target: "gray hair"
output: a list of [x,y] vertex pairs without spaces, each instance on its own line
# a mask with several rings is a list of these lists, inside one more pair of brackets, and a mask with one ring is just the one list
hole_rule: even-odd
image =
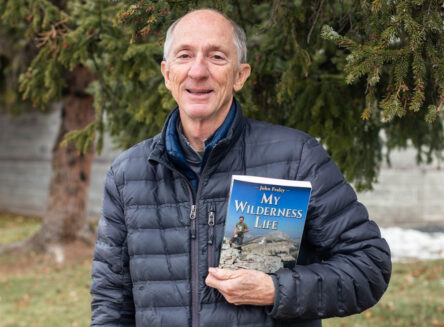
[[177,25],[182,19],[184,17],[190,13],[197,11],[204,10],[208,10],[219,14],[229,21],[232,26],[234,31],[233,36],[233,42],[237,50],[238,64],[239,65],[242,63],[246,63],[247,59],[246,35],[243,29],[231,19],[224,14],[214,9],[198,9],[189,12],[185,15],[179,18],[171,24],[167,31],[163,51],[163,57],[166,62],[169,53],[173,38],[173,34],[174,30]]

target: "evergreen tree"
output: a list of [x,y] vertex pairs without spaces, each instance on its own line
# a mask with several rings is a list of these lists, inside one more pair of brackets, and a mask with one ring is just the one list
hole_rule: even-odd
[[[93,97],[85,92],[85,87],[95,79],[94,73],[80,63],[67,69],[57,60],[59,49],[60,36],[69,31],[67,16],[62,10],[64,6],[63,1],[53,5],[50,1],[1,1],[0,6],[1,17],[0,36],[10,46],[1,48],[0,59],[5,64],[2,68],[1,102],[9,111],[16,114],[27,106],[18,100],[18,92],[22,91],[25,99],[33,102],[34,106],[45,109],[51,100],[62,98],[63,105],[59,130],[52,152],[52,169],[47,207],[41,230],[29,239],[19,243],[3,246],[0,251],[23,250],[45,250],[49,245],[68,242],[80,238],[91,243],[96,237],[86,222],[86,208],[90,174],[93,155],[92,149],[86,148],[82,155],[79,155],[74,145],[60,146],[67,132],[82,129],[94,119]],[[27,81],[26,90],[22,89]]]
[[344,69],[348,85],[366,77],[366,104],[362,114],[363,120],[375,120],[386,133],[388,149],[407,146],[407,141],[411,140],[418,151],[418,161],[422,161],[424,157],[430,162],[434,153],[440,159],[443,147],[442,111],[444,103],[444,50],[443,25],[444,9],[442,1],[409,0],[397,1],[362,1],[355,1],[361,8],[358,19],[352,30],[343,36],[338,33],[331,26],[323,26],[322,35],[327,39],[332,40],[341,47],[348,50]]
[[[410,140],[418,151],[418,160],[441,158],[444,140],[442,123],[443,89],[443,9],[437,0],[366,1],[362,0],[323,1],[220,1],[216,0],[174,1],[170,0],[148,1],[75,0],[64,3],[45,0],[0,0],[1,26],[9,38],[25,40],[24,44],[34,44],[36,54],[20,78],[19,87],[23,97],[39,107],[44,107],[52,100],[72,94],[81,94],[80,98],[93,100],[95,115],[85,128],[67,133],[64,143],[74,142],[82,153],[90,155],[94,144],[101,151],[104,129],[108,130],[120,147],[126,148],[159,132],[167,115],[175,105],[164,85],[160,70],[164,34],[168,25],[191,9],[202,8],[219,9],[238,22],[248,32],[248,62],[252,65],[252,75],[243,90],[237,95],[247,116],[301,129],[320,139],[346,176],[358,188],[368,188],[376,179],[382,159],[382,148],[385,144],[389,150],[407,146]],[[71,85],[79,72],[87,75],[77,89]],[[9,76],[10,68],[5,60],[2,70],[4,76]],[[15,93],[3,85],[2,94]],[[58,217],[69,226],[73,221]],[[12,103],[19,98],[15,94]],[[65,151],[73,151],[69,145]]]

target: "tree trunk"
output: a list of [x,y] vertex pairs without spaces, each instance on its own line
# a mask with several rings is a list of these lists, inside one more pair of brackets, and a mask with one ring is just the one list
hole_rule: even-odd
[[4,247],[0,252],[23,251],[44,251],[49,250],[54,246],[64,245],[77,239],[87,240],[91,241],[94,236],[87,223],[86,215],[90,175],[94,153],[94,149],[90,149],[86,154],[80,154],[75,145],[61,146],[60,144],[67,132],[81,129],[94,120],[95,116],[93,105],[93,97],[85,93],[85,87],[94,79],[94,75],[84,67],[79,66],[67,74],[67,88],[63,98],[63,107],[61,113],[61,122],[58,134],[52,152],[52,169],[47,207],[47,211],[44,217],[41,229],[30,239]]

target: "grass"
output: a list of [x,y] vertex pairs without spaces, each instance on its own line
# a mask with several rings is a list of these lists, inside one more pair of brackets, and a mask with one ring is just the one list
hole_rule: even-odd
[[[51,327],[67,326],[78,327],[89,326],[90,318],[90,304],[91,298],[89,294],[92,249],[80,244],[74,244],[66,249],[66,261],[58,265],[50,255],[40,255],[32,254],[16,256],[0,256],[0,327]],[[380,302],[374,307],[360,314],[344,318],[335,318],[324,320],[323,327],[360,327],[375,326],[382,327],[403,326],[431,326],[444,327],[444,260],[436,260],[394,264],[392,279],[388,290]],[[17,241],[29,236],[39,228],[40,224],[38,219],[0,213],[0,239],[2,243]]]
[[36,232],[40,226],[40,218],[34,217],[27,217],[6,213],[0,213],[0,244],[4,244],[16,242],[22,240]]
[[90,316],[89,302],[90,266],[89,262],[64,267],[60,269],[50,266],[46,268],[13,273],[6,277],[2,277],[0,283],[0,326],[4,327],[21,326],[25,327],[38,326],[52,327],[59,326],[89,326]]
[[377,305],[361,314],[343,318],[334,318],[326,320],[323,325],[325,327],[339,327],[354,326],[358,327],[383,326],[391,327],[398,326],[431,326],[444,327],[444,260],[435,260],[433,261],[420,261],[412,263],[398,263],[394,264],[393,269],[392,278],[388,289],[381,300]]
[[[89,326],[91,313],[90,308],[91,298],[89,294],[92,249],[82,244],[73,244],[65,249],[66,261],[62,264],[57,264],[52,256],[48,254],[4,255],[0,257],[0,327],[51,327],[70,326],[74,327]],[[9,214],[0,213],[0,238],[3,243],[18,241],[30,236],[40,228],[40,220],[36,218],[26,218]]]

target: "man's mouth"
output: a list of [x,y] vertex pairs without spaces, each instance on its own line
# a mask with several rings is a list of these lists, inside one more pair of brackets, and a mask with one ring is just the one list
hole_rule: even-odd
[[212,92],[214,90],[209,89],[209,90],[191,89],[186,89],[187,92],[193,94],[199,95],[200,94],[208,94]]

